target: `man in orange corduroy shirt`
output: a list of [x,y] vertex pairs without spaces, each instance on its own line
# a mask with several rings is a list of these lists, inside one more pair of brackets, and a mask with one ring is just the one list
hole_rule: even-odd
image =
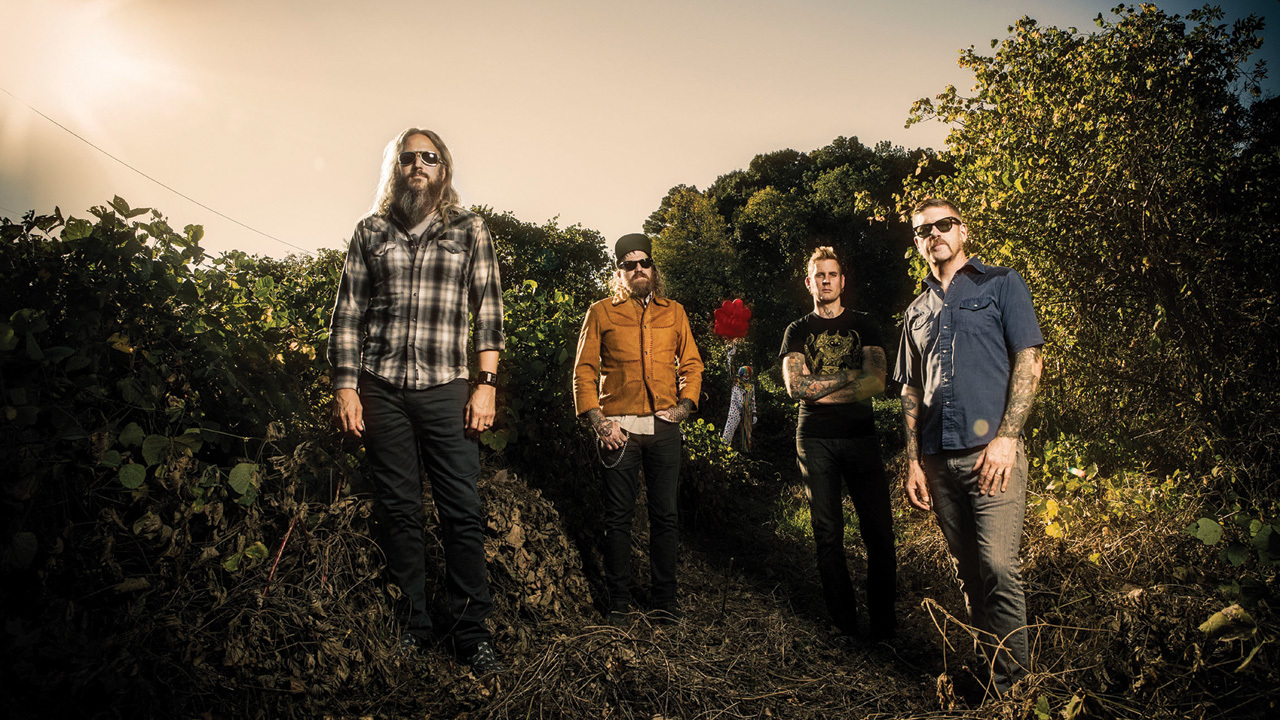
[[609,621],[621,625],[637,609],[631,591],[631,527],[641,467],[645,477],[650,528],[650,606],[657,623],[675,623],[680,617],[676,598],[677,522],[677,487],[683,440],[679,425],[694,411],[699,397],[703,365],[683,306],[663,296],[661,274],[651,258],[651,239],[635,232],[619,239],[614,247],[618,266],[609,283],[614,295],[589,307],[579,339],[574,371],[575,413],[587,419],[598,440],[601,460],[605,534],[603,545],[606,578],[609,594]]

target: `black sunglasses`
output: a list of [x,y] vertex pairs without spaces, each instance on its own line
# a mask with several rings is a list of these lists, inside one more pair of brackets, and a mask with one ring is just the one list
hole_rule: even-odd
[[623,260],[618,262],[618,266],[626,272],[630,272],[635,270],[637,266],[646,269],[652,268],[654,264],[651,258],[645,258],[637,260]]
[[959,218],[953,216],[949,216],[938,220],[932,223],[927,223],[913,228],[913,232],[916,237],[923,238],[928,237],[935,226],[940,233],[945,233],[950,231],[954,225],[963,224]]
[[398,158],[399,164],[403,166],[409,166],[414,164],[417,157],[421,157],[424,164],[428,166],[433,167],[440,163],[440,154],[430,151],[404,151],[399,153]]

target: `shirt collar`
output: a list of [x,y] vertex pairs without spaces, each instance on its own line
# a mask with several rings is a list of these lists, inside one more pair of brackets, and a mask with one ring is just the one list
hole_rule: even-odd
[[[967,269],[971,269],[978,274],[985,274],[990,268],[975,257],[970,257],[967,261],[957,272],[957,277]],[[930,270],[924,279],[924,283],[934,290],[941,291],[941,283]]]
[[[670,303],[669,299],[665,297],[656,297],[651,294],[648,298],[655,304],[664,307]],[[629,298],[626,300],[622,300],[614,296],[611,300],[613,306],[617,306],[635,298]],[[636,302],[641,304],[643,308],[647,303],[637,299]]]

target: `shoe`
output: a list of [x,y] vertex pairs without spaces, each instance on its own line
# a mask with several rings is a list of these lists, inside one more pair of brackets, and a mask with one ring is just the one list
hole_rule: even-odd
[[397,658],[404,658],[416,656],[424,650],[426,645],[425,641],[419,637],[410,633],[405,633],[400,638],[392,654]]
[[665,608],[657,608],[650,612],[650,619],[654,624],[666,626],[671,626],[679,624],[681,617],[680,611],[675,607],[667,607]]
[[610,625],[621,627],[630,625],[636,616],[636,607],[629,601],[615,603],[606,616],[606,622]]
[[472,671],[477,677],[505,672],[506,668],[498,658],[492,644],[488,641],[481,641],[475,648],[465,662],[470,666]]

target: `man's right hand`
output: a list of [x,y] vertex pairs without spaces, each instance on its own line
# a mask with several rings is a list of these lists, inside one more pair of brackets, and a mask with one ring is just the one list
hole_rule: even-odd
[[619,449],[625,445],[627,437],[625,431],[622,430],[618,422],[606,420],[605,423],[610,431],[608,435],[600,434],[598,436],[604,448],[611,451]]
[[907,464],[907,475],[904,481],[904,489],[908,502],[916,508],[927,511],[931,509],[931,500],[927,485],[927,480],[919,460],[909,460]]
[[337,390],[335,394],[334,415],[335,422],[339,430],[344,434],[360,438],[365,428],[363,418],[362,404],[358,392],[351,388],[343,388]]

